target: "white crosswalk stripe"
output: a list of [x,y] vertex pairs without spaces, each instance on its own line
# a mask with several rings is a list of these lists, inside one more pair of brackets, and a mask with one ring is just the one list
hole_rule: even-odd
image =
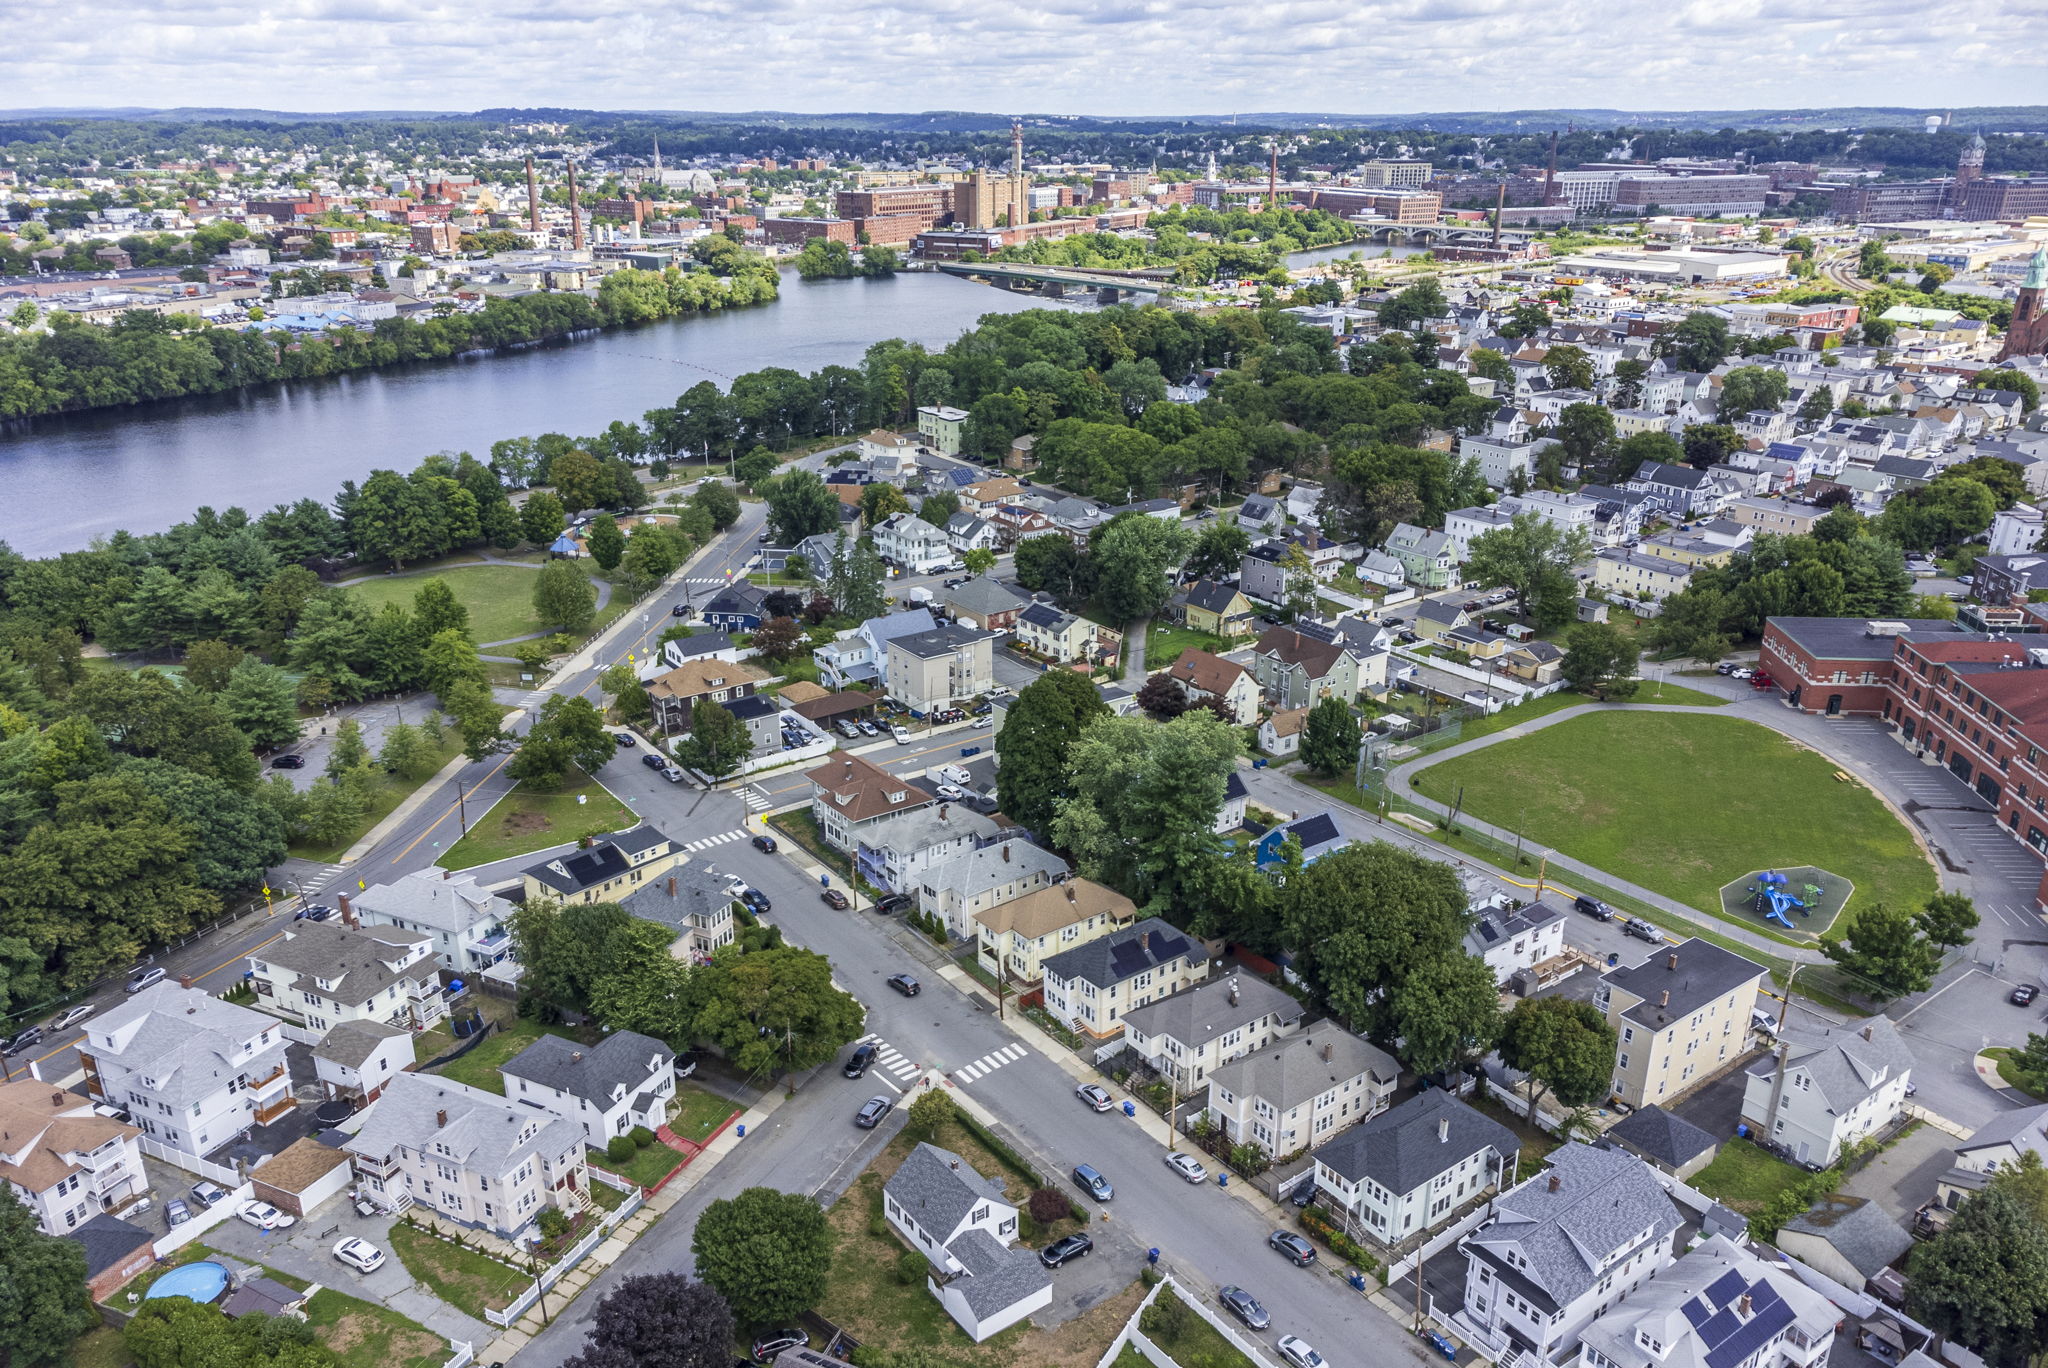
[[986,1076],[1006,1064],[1023,1058],[1026,1052],[1022,1045],[1013,1043],[952,1071],[956,1080],[970,1082]]
[[878,1035],[871,1033],[862,1037],[860,1043],[873,1042],[877,1047],[877,1063],[900,1080],[907,1082],[920,1072],[919,1067]]
[[316,893],[328,887],[346,867],[343,863],[334,863],[326,866],[320,871],[304,882],[302,886],[308,894]]
[[742,791],[743,802],[750,812],[760,812],[769,810],[773,804],[754,786],[749,786]]
[[692,853],[739,839],[745,836],[744,830],[735,829],[683,844],[682,849],[687,853]]

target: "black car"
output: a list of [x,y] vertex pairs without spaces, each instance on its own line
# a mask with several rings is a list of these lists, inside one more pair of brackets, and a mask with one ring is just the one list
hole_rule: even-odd
[[776,853],[778,849],[778,844],[774,837],[765,834],[752,837],[751,843],[756,849],[766,853]]
[[1573,900],[1575,909],[1600,921],[1611,920],[1612,911],[1601,901],[1588,895],[1580,895]]
[[672,606],[671,611],[672,616],[678,618],[684,618],[689,616],[691,612],[690,606],[686,603],[679,603]]
[[664,758],[657,754],[650,753],[642,757],[642,763],[652,769],[662,769],[665,765]]
[[864,1076],[875,1060],[879,1052],[878,1047],[872,1042],[863,1042],[855,1048],[842,1068],[842,1075],[849,1079],[858,1079]]
[[914,902],[910,895],[898,893],[889,895],[877,901],[873,910],[879,913],[892,914],[908,907]]
[[306,759],[302,754],[292,753],[286,753],[276,756],[271,763],[271,769],[300,769],[305,767]]
[[1298,1266],[1307,1266],[1316,1262],[1316,1251],[1306,1238],[1290,1231],[1276,1231],[1269,1235],[1268,1243],[1270,1247],[1280,1252]]
[[1055,1268],[1072,1259],[1087,1256],[1093,1249],[1092,1239],[1082,1234],[1071,1234],[1050,1245],[1040,1252],[1041,1263],[1048,1268]]
[[769,1332],[752,1343],[752,1354],[756,1363],[768,1363],[787,1349],[809,1346],[809,1336],[800,1329],[788,1328]]
[[869,1099],[860,1109],[855,1118],[855,1124],[861,1129],[871,1129],[877,1126],[895,1106],[894,1099],[885,1095],[879,1095]]
[[757,889],[748,888],[739,895],[739,901],[756,914],[765,914],[772,910],[771,900]]
[[630,748],[636,743],[632,734],[625,732],[613,733],[616,745],[620,748]]
[[2014,988],[2007,1000],[2013,1005],[2026,1006],[2031,1004],[2038,996],[2041,990],[2037,985],[2029,984],[2023,984]]
[[1262,1331],[1270,1326],[1270,1317],[1265,1308],[1250,1294],[1243,1289],[1234,1285],[1227,1285],[1219,1290],[1219,1300],[1223,1306],[1250,1328]]
[[831,907],[836,910],[845,910],[851,904],[844,893],[835,889],[829,889],[821,892],[821,900]]
[[918,995],[921,991],[921,986],[917,979],[907,974],[897,974],[889,977],[887,983],[897,991],[907,997]]
[[687,1051],[676,1056],[673,1062],[673,1070],[676,1078],[688,1078],[697,1070],[699,1059],[696,1053]]

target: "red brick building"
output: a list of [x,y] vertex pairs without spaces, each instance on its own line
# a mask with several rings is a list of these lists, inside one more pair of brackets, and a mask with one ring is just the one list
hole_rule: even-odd
[[1762,637],[1759,666],[1793,707],[1819,715],[1884,716],[1895,648],[1901,637],[1960,636],[1955,623],[1941,620],[1866,621],[1861,618],[1769,618]]
[[857,243],[856,224],[852,220],[819,218],[767,218],[762,226],[769,243],[799,246],[812,239],[822,239],[841,242],[851,246]]
[[414,251],[435,255],[451,255],[458,249],[460,232],[451,222],[417,222],[410,225],[411,245]]

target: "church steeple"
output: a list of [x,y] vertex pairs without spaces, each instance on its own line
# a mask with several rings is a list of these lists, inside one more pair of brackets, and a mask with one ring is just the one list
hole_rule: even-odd
[[2031,259],[2028,271],[2021,283],[2003,345],[1996,359],[2002,361],[2018,356],[2048,353],[2048,245],[2038,249]]

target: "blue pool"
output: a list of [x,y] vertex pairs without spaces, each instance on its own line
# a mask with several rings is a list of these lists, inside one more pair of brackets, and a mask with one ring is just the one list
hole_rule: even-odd
[[164,1274],[151,1285],[144,1300],[162,1297],[183,1296],[203,1304],[212,1302],[220,1297],[227,1288],[229,1278],[226,1268],[219,1263],[204,1261],[178,1267]]

